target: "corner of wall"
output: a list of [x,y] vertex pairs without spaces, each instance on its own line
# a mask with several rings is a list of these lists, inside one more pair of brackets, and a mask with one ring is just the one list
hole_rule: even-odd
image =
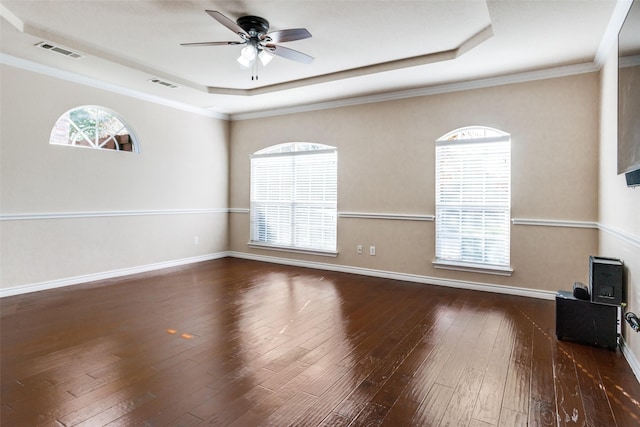
[[[617,43],[614,43],[604,63],[600,73],[599,167],[598,174],[598,220],[599,226],[598,255],[619,258],[625,263],[625,286],[627,305],[626,310],[640,314],[640,223],[637,219],[637,213],[640,209],[640,191],[628,188],[623,175],[618,175],[617,170],[618,61],[617,52]],[[640,369],[637,362],[640,358],[640,336],[633,331],[626,322],[622,321],[621,328],[622,333],[621,342],[622,351],[631,366],[636,376],[640,381]]]

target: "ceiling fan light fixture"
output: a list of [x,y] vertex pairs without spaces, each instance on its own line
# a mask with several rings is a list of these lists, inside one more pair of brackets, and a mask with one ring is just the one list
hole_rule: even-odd
[[243,67],[252,70],[252,80],[258,80],[258,65],[266,66],[276,56],[306,64],[310,64],[314,58],[301,52],[274,44],[304,39],[311,37],[310,33],[304,28],[285,29],[269,33],[269,23],[266,19],[256,16],[241,16],[235,22],[217,11],[205,10],[206,13],[240,37],[241,41],[231,41],[184,43],[180,45],[185,46],[210,46],[233,45],[245,45],[236,61]]
[[250,61],[254,60],[256,56],[256,50],[255,46],[251,45],[248,45],[242,49],[241,52],[241,56],[247,60]]
[[250,68],[254,61],[256,57],[256,48],[252,45],[246,45],[241,51],[241,53],[237,60],[242,66],[246,68]]
[[271,61],[273,58],[273,56],[268,54],[265,50],[261,50],[258,56],[259,59],[263,66],[267,66]]
[[237,58],[238,64],[239,62],[241,66],[245,68],[250,68],[252,64],[252,61],[248,60],[244,57],[241,55]]

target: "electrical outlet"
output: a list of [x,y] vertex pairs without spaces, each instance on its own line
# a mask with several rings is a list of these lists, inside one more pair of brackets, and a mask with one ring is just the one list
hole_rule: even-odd
[[375,256],[376,254],[376,250],[375,246],[370,246],[369,250],[369,254],[372,256]]
[[358,246],[357,244],[357,254],[363,254],[363,245],[359,244]]
[[199,240],[198,236],[194,236],[193,239],[193,243],[194,245],[198,245],[199,241]]

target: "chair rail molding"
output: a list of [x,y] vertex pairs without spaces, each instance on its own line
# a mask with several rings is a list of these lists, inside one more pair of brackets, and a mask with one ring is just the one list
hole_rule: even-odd
[[513,225],[535,226],[558,227],[581,228],[598,229],[598,223],[591,221],[560,220],[552,219],[534,219],[516,218],[511,219]]
[[116,211],[93,211],[71,212],[53,212],[31,213],[0,214],[0,221],[40,220],[59,219],[84,218],[107,217],[138,216],[163,215],[180,215],[203,214],[209,214],[228,213],[230,209],[224,208],[210,208],[208,209],[177,209],[155,210],[138,210]]

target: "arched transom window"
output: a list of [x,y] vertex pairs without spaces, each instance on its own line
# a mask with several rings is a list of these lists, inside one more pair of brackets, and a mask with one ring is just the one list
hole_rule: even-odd
[[50,144],[76,146],[89,148],[135,152],[139,151],[138,143],[130,127],[114,112],[100,106],[81,106],[65,112],[56,122],[51,132],[50,139]]

